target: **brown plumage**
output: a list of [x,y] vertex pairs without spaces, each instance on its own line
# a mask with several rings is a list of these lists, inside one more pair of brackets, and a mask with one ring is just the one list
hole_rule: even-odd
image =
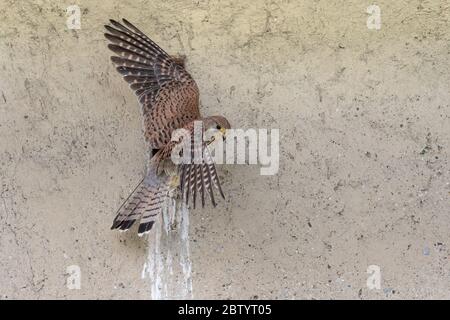
[[[182,138],[171,142],[173,131],[183,128],[193,136],[194,121],[201,121],[204,131],[211,128],[230,129],[229,123],[224,117],[216,116],[201,118],[199,110],[199,91],[195,82],[184,67],[184,59],[172,57],[168,54],[136,27],[123,18],[123,24],[113,20],[105,27],[108,32],[104,35],[111,43],[107,46],[117,55],[110,57],[118,71],[130,85],[136,94],[141,105],[144,119],[144,135],[152,150],[158,150],[149,163],[146,176],[120,209],[112,225],[112,229],[127,230],[140,218],[138,234],[143,234],[149,231],[154,223],[156,216],[161,213],[167,198],[171,196],[174,189],[179,190],[184,201],[188,204],[191,195],[195,209],[197,195],[201,197],[203,207],[205,203],[205,193],[208,193],[214,206],[216,205],[213,190],[213,186],[224,197],[215,167],[207,147],[207,142],[201,142],[199,152],[204,155],[199,163],[191,159],[180,164],[176,168],[171,159],[172,150],[184,142]],[[194,143],[190,152],[194,153]]]

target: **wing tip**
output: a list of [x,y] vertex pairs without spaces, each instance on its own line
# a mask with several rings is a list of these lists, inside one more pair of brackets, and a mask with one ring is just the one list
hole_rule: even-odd
[[109,22],[114,25],[115,24],[121,24],[119,22],[113,19],[109,19]]
[[112,225],[110,229],[112,230],[116,229],[121,225],[122,221],[114,220]]
[[150,232],[155,222],[156,221],[148,221],[150,222],[142,223],[139,226],[138,232],[138,236],[141,237],[146,234]]
[[120,232],[124,232],[128,230],[132,227],[136,220],[137,219],[133,219],[131,220],[115,220],[112,225],[110,229],[112,230],[116,230],[116,229]]

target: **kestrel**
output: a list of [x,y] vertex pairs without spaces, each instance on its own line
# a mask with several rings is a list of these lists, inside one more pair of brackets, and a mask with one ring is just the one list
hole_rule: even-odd
[[[211,141],[201,141],[200,148],[203,156],[200,161],[195,161],[194,157],[177,165],[172,161],[171,153],[189,138],[193,140],[195,123],[201,122],[203,132],[210,129],[215,129],[223,135],[230,125],[224,116],[213,116],[202,118],[199,111],[199,91],[196,83],[184,67],[184,59],[173,57],[168,54],[135,26],[123,18],[123,24],[110,19],[110,25],[105,25],[106,30],[105,37],[111,42],[107,47],[117,55],[110,57],[117,70],[130,85],[130,87],[135,93],[141,106],[144,120],[144,134],[150,148],[150,160],[147,167],[147,174],[119,210],[111,228],[126,231],[139,219],[138,235],[142,235],[149,232],[155,222],[157,215],[161,214],[167,199],[175,194],[180,195],[187,205],[191,196],[195,207],[197,193],[201,198],[203,207],[205,203],[205,193],[209,194],[212,204],[216,206],[213,189],[217,189],[222,197],[224,197],[214,163],[207,147]],[[172,136],[176,129],[185,129],[188,134],[173,140]],[[195,147],[195,143],[191,143],[191,155],[198,151]]]

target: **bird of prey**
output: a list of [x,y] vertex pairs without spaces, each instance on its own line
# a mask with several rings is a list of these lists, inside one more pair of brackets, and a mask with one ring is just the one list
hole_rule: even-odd
[[[199,110],[199,91],[196,83],[184,67],[184,59],[169,55],[134,25],[124,19],[122,23],[110,19],[110,25],[105,25],[106,31],[105,36],[110,42],[107,47],[116,54],[110,58],[118,71],[136,94],[141,107],[144,120],[144,135],[149,145],[150,159],[147,165],[147,173],[140,183],[120,208],[113,222],[111,229],[127,230],[139,219],[138,235],[142,235],[149,232],[155,222],[157,215],[161,214],[167,199],[176,195],[188,204],[191,197],[195,209],[196,197],[201,197],[203,207],[205,203],[205,194],[209,194],[212,204],[216,206],[213,188],[224,198],[219,179],[207,145],[213,141],[203,141],[195,147],[195,143],[191,143],[191,155],[200,150],[203,156],[196,162],[194,157],[185,157],[189,160],[176,164],[172,161],[171,153],[188,139],[193,139],[195,124],[200,122],[203,131],[214,129],[225,137],[225,131],[230,128],[230,123],[222,116],[201,117]],[[176,129],[185,129],[188,134],[175,139],[172,135]]]

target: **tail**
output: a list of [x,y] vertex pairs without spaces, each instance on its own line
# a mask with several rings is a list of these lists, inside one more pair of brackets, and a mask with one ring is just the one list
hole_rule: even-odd
[[167,176],[157,176],[155,165],[151,162],[146,176],[130,195],[119,209],[116,217],[113,222],[111,229],[117,229],[120,231],[125,231],[132,227],[135,222],[140,219],[138,231],[138,235],[141,236],[149,232],[154,224],[157,217],[161,213],[166,201],[168,188],[167,185]]

